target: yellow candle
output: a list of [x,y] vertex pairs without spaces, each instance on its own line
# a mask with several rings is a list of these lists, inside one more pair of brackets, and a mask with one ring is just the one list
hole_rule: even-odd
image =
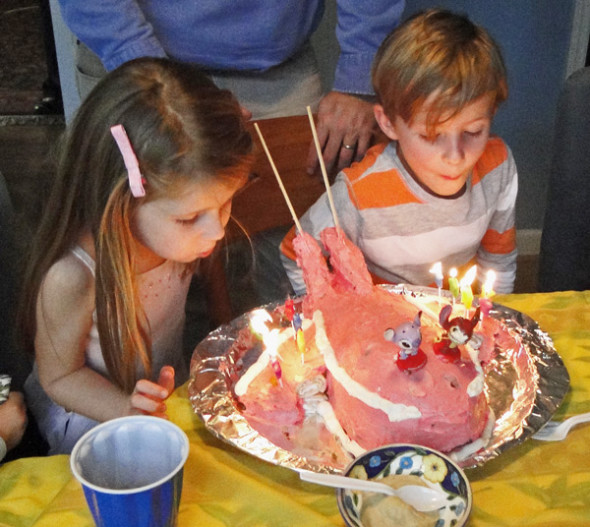
[[476,266],[472,266],[465,275],[460,281],[461,301],[465,306],[468,311],[470,309],[473,301],[473,294],[471,286],[476,275],[477,270]]
[[449,277],[448,281],[449,285],[449,289],[453,297],[454,298],[458,297],[460,292],[459,286],[459,282],[457,278],[458,273],[456,268],[452,268],[449,272]]

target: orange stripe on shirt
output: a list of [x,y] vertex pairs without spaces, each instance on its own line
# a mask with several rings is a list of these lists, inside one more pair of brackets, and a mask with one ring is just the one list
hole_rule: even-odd
[[[378,156],[382,154],[388,144],[378,144],[370,149],[362,161],[343,171],[351,183],[349,189],[349,196],[352,203],[360,210],[375,208],[385,208],[410,203],[417,203],[421,202],[408,188],[397,170],[392,168],[381,172],[370,172],[371,168],[375,163]],[[367,170],[371,173],[366,174]]]
[[477,162],[473,170],[472,181],[472,185],[474,185],[481,181],[484,177],[502,163],[508,158],[508,154],[505,143],[498,137],[491,137],[488,142],[485,151]]
[[294,225],[288,232],[283,239],[280,245],[280,249],[283,254],[287,257],[292,260],[296,260],[296,254],[293,247],[293,241],[296,236],[296,228]]
[[482,247],[487,251],[494,254],[507,254],[514,250],[516,246],[516,228],[512,226],[512,228],[502,233],[491,229],[488,230],[484,236],[481,243]]

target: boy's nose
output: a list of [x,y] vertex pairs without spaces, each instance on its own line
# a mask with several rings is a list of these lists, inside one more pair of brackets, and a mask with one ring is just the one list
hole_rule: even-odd
[[445,160],[451,163],[458,163],[464,160],[465,155],[464,152],[464,147],[462,141],[460,137],[448,137],[445,143],[444,148],[443,156]]

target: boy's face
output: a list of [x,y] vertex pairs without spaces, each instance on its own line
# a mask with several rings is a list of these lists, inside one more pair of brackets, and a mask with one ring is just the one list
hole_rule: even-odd
[[429,104],[428,99],[409,125],[398,115],[392,122],[385,115],[381,106],[375,106],[375,116],[382,130],[389,138],[397,141],[399,154],[407,167],[418,182],[434,193],[441,196],[452,196],[461,190],[474,166],[484,151],[489,135],[494,109],[493,94],[486,94],[467,105],[459,112],[447,120],[442,119],[434,128],[434,134],[431,136],[427,127],[427,111]]

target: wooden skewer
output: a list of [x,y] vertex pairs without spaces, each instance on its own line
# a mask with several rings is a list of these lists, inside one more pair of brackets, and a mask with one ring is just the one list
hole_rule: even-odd
[[285,200],[290,211],[297,229],[299,233],[303,232],[301,226],[291,202],[282,181],[275,164],[257,123],[254,123],[254,126],[257,132],[264,150],[270,163],[280,188],[283,194]]
[[335,227],[339,228],[339,223],[335,208],[330,185],[328,178],[320,145],[313,117],[310,106],[307,106],[307,111],[309,118],[315,145],[326,190],[330,207],[331,209],[334,221]]

